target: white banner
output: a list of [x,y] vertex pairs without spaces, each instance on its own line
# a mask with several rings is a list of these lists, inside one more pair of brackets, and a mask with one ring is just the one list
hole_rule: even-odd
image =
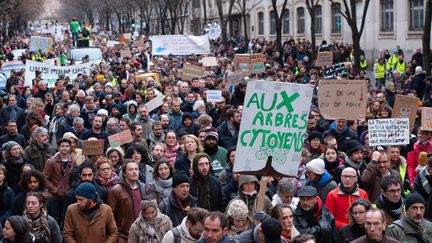
[[393,118],[391,119],[372,119],[368,120],[369,145],[369,146],[392,145],[404,145],[409,144],[409,118]]
[[152,55],[170,55],[168,54],[177,55],[204,54],[210,54],[210,47],[209,40],[207,35],[198,36],[186,35],[161,35],[159,36],[152,36]]
[[38,70],[42,72],[42,79],[47,82],[50,88],[54,87],[59,75],[63,75],[70,78],[72,81],[76,78],[78,74],[90,75],[91,69],[91,63],[86,63],[77,65],[67,66],[56,66],[49,64],[37,62],[29,60],[26,60],[25,85],[25,86],[33,87],[32,81],[35,77],[35,71]]
[[[270,176],[280,174],[290,176],[296,176],[301,158],[301,153],[303,148],[313,90],[309,86],[300,84],[287,83],[263,81],[249,81],[247,87],[244,103],[244,111],[242,115],[239,135],[237,145],[236,159],[233,171],[238,172],[259,172],[263,176]],[[271,166],[275,172],[269,172],[267,168],[263,171],[269,156],[272,156]]]
[[35,52],[40,50],[45,53],[49,52],[51,49],[52,39],[47,37],[35,36],[31,36],[30,39],[30,51],[34,51]]

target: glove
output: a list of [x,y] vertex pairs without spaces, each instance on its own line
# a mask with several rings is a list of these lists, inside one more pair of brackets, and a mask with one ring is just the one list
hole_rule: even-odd
[[264,211],[258,211],[255,213],[255,218],[258,220],[262,220],[260,221],[264,220],[264,219],[266,215]]

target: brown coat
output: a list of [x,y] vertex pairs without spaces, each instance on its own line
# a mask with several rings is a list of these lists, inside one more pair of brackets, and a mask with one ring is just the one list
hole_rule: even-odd
[[[112,211],[115,216],[115,220],[119,233],[119,242],[127,242],[129,231],[132,224],[135,220],[134,213],[134,207],[140,207],[140,205],[134,205],[133,203],[131,191],[129,186],[123,179],[120,183],[114,186],[111,191],[109,191],[107,204],[111,207]],[[145,185],[139,181],[137,182],[141,193],[141,200],[146,196],[144,191]]]
[[[370,240],[366,235],[364,236],[363,236],[351,242],[352,243],[365,243],[372,242],[372,240]],[[384,236],[383,241],[382,239],[381,243],[400,243],[400,241],[396,240],[393,238],[386,236]]]
[[59,153],[56,153],[53,157],[47,160],[43,173],[46,177],[47,181],[47,187],[49,192],[53,194],[54,198],[59,199],[66,199],[66,194],[69,190],[69,182],[71,173],[73,169],[76,165],[76,161],[71,157],[65,170],[62,164],[61,158]]
[[[381,193],[381,187],[380,185],[382,177],[380,173],[377,169],[377,164],[375,161],[371,161],[363,172],[363,173],[361,177],[361,181],[363,185],[363,188],[367,193],[371,202],[375,202],[377,200]],[[390,169],[390,175],[398,177],[402,182],[402,180],[400,174],[396,171],[392,169]]]
[[117,243],[118,239],[118,232],[111,208],[107,205],[101,204],[95,215],[92,219],[87,218],[87,216],[82,213],[77,203],[76,203],[69,206],[66,213],[63,232],[64,236],[64,243]]

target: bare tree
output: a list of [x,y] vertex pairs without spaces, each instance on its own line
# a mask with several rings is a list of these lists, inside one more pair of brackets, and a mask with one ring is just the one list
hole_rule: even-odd
[[[221,26],[221,31],[222,41],[225,47],[229,46],[228,45],[227,26],[228,23],[231,17],[233,7],[234,3],[235,0],[215,0],[216,5],[218,10],[220,26]],[[224,3],[227,2],[228,4],[228,12],[225,16],[223,9],[224,9]]]
[[314,60],[315,60],[316,52],[316,16],[315,11],[318,4],[319,0],[306,0],[306,3],[307,9],[311,18],[311,24],[310,28],[311,32],[311,59]]
[[425,15],[425,21],[423,31],[423,39],[422,37],[423,45],[423,65],[427,75],[431,75],[431,31],[432,11],[432,0],[427,0],[426,2]]
[[[175,34],[176,28],[178,28],[179,32],[183,34],[184,28],[184,24],[186,16],[191,0],[167,0],[166,3],[168,10],[170,14],[170,24],[169,29],[170,27],[171,34]],[[177,27],[177,24],[183,25],[178,27]]]
[[[248,34],[247,21],[247,17],[251,11],[253,9],[260,3],[264,0],[257,0],[256,2],[252,0],[235,0],[234,5],[233,4],[234,9],[238,11],[241,15],[243,20],[244,38],[247,43],[248,41]],[[249,8],[248,5],[251,5]]]
[[288,0],[284,0],[282,7],[279,14],[277,3],[279,1],[277,0],[272,0],[272,5],[274,13],[275,22],[276,32],[276,47],[279,52],[282,53],[282,25],[284,17],[286,13],[286,7]]
[[[360,57],[361,53],[360,40],[364,29],[367,12],[370,2],[370,0],[362,0],[364,3],[361,22],[359,30],[357,24],[357,19],[356,12],[357,14],[356,4],[357,0],[348,0],[343,0],[344,10],[337,8],[337,10],[346,20],[351,29],[352,35],[354,55],[354,61],[355,67],[354,65],[356,71],[360,70]],[[334,0],[328,0],[333,4],[334,4]],[[335,5],[338,6],[340,5]]]

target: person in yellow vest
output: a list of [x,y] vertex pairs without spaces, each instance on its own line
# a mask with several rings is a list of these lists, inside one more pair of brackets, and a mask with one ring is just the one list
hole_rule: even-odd
[[387,71],[391,74],[394,70],[393,68],[394,62],[395,64],[398,59],[398,55],[400,53],[396,50],[395,50],[393,55],[388,59],[387,64]]
[[361,55],[360,58],[360,69],[362,72],[363,70],[366,75],[366,70],[368,66],[367,61],[368,60],[366,60],[364,55]]
[[385,59],[381,57],[382,58],[379,58],[377,63],[374,64],[374,73],[376,82],[376,86],[379,90],[380,89],[385,86],[385,74],[386,70],[385,63]]
[[393,64],[393,70],[397,70],[401,72],[402,73],[404,73],[406,68],[406,62],[404,60],[404,56],[403,54],[399,54],[398,56],[398,60]]

